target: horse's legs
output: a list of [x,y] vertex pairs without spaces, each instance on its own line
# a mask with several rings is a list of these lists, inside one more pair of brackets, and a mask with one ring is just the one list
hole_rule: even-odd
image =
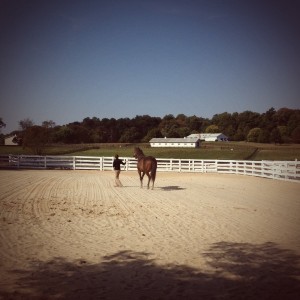
[[140,185],[142,188],[142,179],[141,172],[139,169],[138,172],[140,180]]
[[145,174],[143,171],[143,174],[140,170],[138,171],[140,178],[140,185],[142,189],[143,187],[143,178]]
[[148,171],[147,173],[146,173],[148,177],[148,182],[147,187],[149,190],[149,186],[151,178],[151,177]]
[[145,173],[143,172],[140,179],[141,181],[141,188],[143,188],[143,180]]
[[152,177],[152,191],[154,188],[154,179]]

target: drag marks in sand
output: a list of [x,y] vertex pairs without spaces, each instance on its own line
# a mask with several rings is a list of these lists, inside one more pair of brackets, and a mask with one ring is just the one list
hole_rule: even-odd
[[[0,170],[0,223],[1,227],[0,246],[0,262],[2,282],[0,288],[5,289],[13,288],[16,275],[11,270],[26,270],[31,268],[34,262],[66,261],[81,265],[105,263],[108,258],[134,260],[142,257],[144,261],[159,266],[185,266],[209,274],[215,270],[210,258],[205,253],[214,245],[222,243],[230,244],[253,245],[272,243],[300,254],[300,239],[299,235],[300,221],[299,184],[244,176],[209,174],[158,173],[154,190],[140,189],[137,172],[122,172],[120,178],[124,187],[114,187],[114,172],[51,170],[20,170],[16,171]],[[151,273],[145,272],[143,282],[150,282]],[[180,267],[177,271],[179,276],[187,273]],[[130,271],[137,274],[137,261]]]

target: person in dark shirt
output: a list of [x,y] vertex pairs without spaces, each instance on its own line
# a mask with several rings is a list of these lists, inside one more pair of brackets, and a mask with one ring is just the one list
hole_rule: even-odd
[[121,170],[121,164],[124,165],[125,165],[125,161],[124,163],[123,160],[119,159],[118,153],[117,155],[116,153],[115,158],[113,162],[113,167],[115,171],[115,184],[116,184],[115,186],[121,187],[123,186],[120,180],[119,181],[119,177]]

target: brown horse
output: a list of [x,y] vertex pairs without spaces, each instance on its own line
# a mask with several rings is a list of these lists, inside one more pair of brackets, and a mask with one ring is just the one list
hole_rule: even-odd
[[138,173],[140,178],[141,186],[142,189],[143,185],[143,178],[145,174],[148,176],[148,184],[147,186],[149,190],[150,179],[151,181],[152,179],[152,190],[154,187],[154,183],[156,176],[157,162],[155,158],[151,156],[145,156],[143,152],[139,147],[135,147],[134,150],[134,154],[133,156],[138,160],[137,165]]

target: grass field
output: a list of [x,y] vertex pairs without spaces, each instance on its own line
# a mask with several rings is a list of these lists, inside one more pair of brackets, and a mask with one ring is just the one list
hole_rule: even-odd
[[[215,148],[205,149],[206,148],[190,149],[166,148],[142,148],[146,156],[147,155],[151,155],[158,158],[169,158],[192,159],[243,159],[249,156],[253,151],[253,149],[235,149],[237,150]],[[128,157],[132,156],[133,152],[133,147],[127,147],[125,148],[97,149],[93,149],[86,151],[80,151],[74,155],[100,156],[113,156],[117,153],[122,157]]]
[[[61,155],[84,156],[102,156],[106,157],[113,156],[118,153],[120,157],[132,157],[134,146],[140,146],[146,155],[151,155],[158,158],[192,159],[217,159],[240,160],[300,160],[300,145],[296,144],[276,145],[239,142],[216,143],[202,143],[200,148],[152,148],[147,144],[88,144],[66,145],[57,145],[45,147],[44,151],[44,155]],[[33,154],[29,149],[23,149],[22,147],[14,146],[0,146],[0,154]]]

